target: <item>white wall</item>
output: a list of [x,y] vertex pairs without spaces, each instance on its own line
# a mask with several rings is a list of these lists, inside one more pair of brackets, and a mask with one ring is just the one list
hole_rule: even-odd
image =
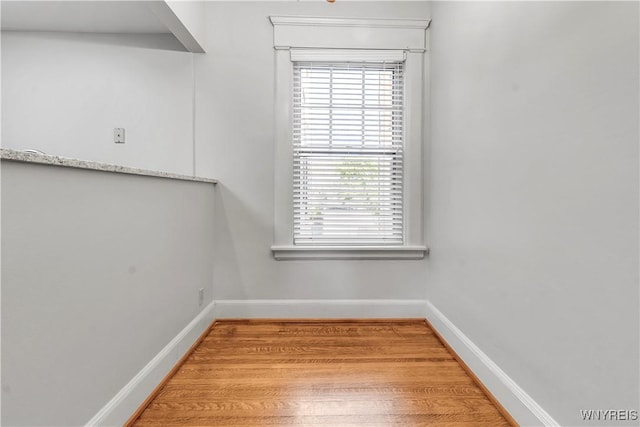
[[[85,424],[212,300],[214,187],[210,184],[7,162],[2,161],[2,205],[2,426],[72,426]],[[201,287],[205,289],[204,303],[199,306],[198,291]]]
[[[87,422],[212,301],[213,263],[213,185],[15,164],[2,161],[2,425],[81,425]],[[2,148],[37,149],[50,154],[148,169],[187,174],[194,173],[193,102],[193,58],[171,34],[88,34],[84,33],[2,32]],[[121,423],[164,374],[163,369],[176,362],[177,351],[191,343],[181,341],[129,389],[130,394],[101,415],[101,421]],[[113,144],[113,127],[126,128],[126,144]],[[205,288],[205,302],[198,306],[198,288]],[[187,341],[202,325],[198,324],[184,336]]]
[[205,43],[206,37],[206,31],[207,27],[205,17],[205,1],[192,1],[180,0],[178,1],[166,1],[167,5],[175,15],[197,44],[206,51],[206,47]]
[[[2,32],[2,147],[18,149],[37,149],[50,154],[135,167],[187,174],[193,173],[193,54],[185,52],[177,40],[171,34],[139,35],[26,32]],[[116,127],[125,127],[126,144],[114,144],[112,131]]]
[[602,425],[606,422],[581,422],[579,409],[638,409],[639,394],[638,184],[639,47],[638,3],[576,2],[436,2],[432,8],[431,45],[432,126],[430,183],[431,203],[428,232],[431,249],[427,287],[429,300],[439,309],[562,425]]
[[207,54],[196,58],[197,95],[196,100],[197,170],[206,175],[214,174],[220,181],[216,210],[216,250],[215,299],[424,299],[426,260],[416,261],[275,261],[270,250],[273,240],[274,206],[274,57],[272,28],[268,15],[289,15],[421,18],[429,18],[429,8],[426,2],[338,2],[334,4],[323,2],[207,2]]

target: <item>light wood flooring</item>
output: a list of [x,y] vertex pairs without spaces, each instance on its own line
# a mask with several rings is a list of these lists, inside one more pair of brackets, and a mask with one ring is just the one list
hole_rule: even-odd
[[254,320],[218,321],[175,373],[130,420],[130,425],[138,426],[367,426],[481,426],[494,427],[511,425],[477,383],[463,368],[424,321],[415,320],[330,321],[286,321]]

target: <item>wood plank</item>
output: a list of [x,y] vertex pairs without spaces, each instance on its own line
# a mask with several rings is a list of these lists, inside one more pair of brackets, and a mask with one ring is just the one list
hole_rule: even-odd
[[259,320],[235,319],[216,322],[199,344],[172,372],[171,376],[130,420],[127,425],[144,426],[410,426],[506,426],[515,424],[503,416],[488,396],[423,319],[365,320]]
[[337,416],[333,415],[303,415],[287,417],[283,416],[269,417],[260,416],[256,417],[233,417],[229,416],[207,417],[190,416],[186,417],[172,417],[170,424],[165,420],[146,420],[142,419],[135,425],[140,427],[147,426],[152,427],[174,425],[249,427],[263,426],[352,427],[374,426],[379,427],[452,427],[456,426],[493,427],[509,426],[505,421],[497,421],[491,417],[473,414],[462,415],[458,414],[431,414],[409,416],[387,415],[378,416],[364,415]]

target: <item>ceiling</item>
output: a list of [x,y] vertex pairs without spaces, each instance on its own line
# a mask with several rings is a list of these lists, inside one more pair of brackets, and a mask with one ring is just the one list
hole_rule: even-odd
[[76,32],[105,33],[170,33],[169,29],[158,19],[151,9],[152,1],[9,1],[5,0],[0,2],[1,6],[1,30],[26,31],[53,31]]

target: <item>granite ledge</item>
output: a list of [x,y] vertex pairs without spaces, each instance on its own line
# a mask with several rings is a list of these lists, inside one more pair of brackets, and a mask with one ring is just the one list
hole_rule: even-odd
[[217,184],[217,180],[213,179],[194,176],[183,175],[165,172],[140,169],[128,167],[75,159],[12,149],[0,149],[0,158],[3,160],[19,162],[39,164],[108,172],[154,177]]

